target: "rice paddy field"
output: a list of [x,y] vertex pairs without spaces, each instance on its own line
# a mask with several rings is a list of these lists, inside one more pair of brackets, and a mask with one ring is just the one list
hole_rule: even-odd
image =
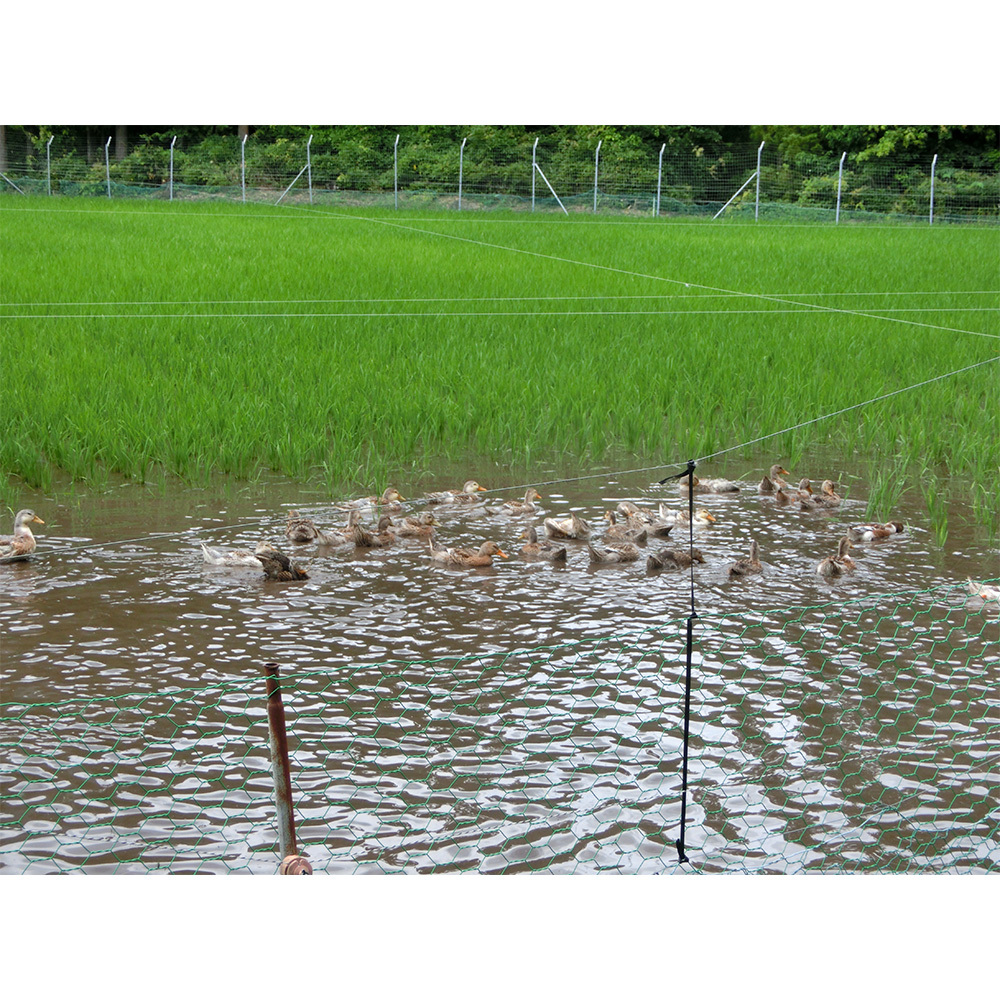
[[537,463],[561,463],[567,474],[587,474],[591,463],[666,467],[723,453],[749,455],[764,448],[791,461],[812,445],[832,446],[868,465],[873,516],[884,515],[902,489],[922,492],[929,509],[944,509],[955,480],[988,538],[996,537],[1000,488],[1000,322],[1000,232],[993,228],[946,226],[822,226],[457,213],[434,215],[222,204],[149,204],[5,197],[0,208],[0,334],[5,380],[0,459],[5,504],[16,509],[16,481],[45,490],[64,476],[97,489],[119,474],[140,481],[168,474],[198,484],[219,473],[247,481],[272,472],[340,496],[432,475],[437,464],[477,456],[506,468],[511,486],[530,480]]
[[[1000,863],[996,583],[1000,477],[1000,230],[949,226],[811,226],[518,214],[442,214],[0,197],[1,517],[30,506],[43,518],[35,553],[0,570],[0,872],[274,872],[279,859],[260,663],[281,663],[300,844],[317,872],[618,872],[995,871]],[[486,503],[438,507],[438,541],[450,547],[500,543],[510,556],[484,568],[441,566],[421,539],[380,548],[295,545],[308,579],[267,580],[257,565],[212,565],[202,545],[251,548],[268,539],[291,551],[285,516],[295,509],[328,530],[347,518],[340,501],[397,486],[411,504],[472,477],[487,485]],[[560,563],[534,560],[521,547],[529,524],[573,511],[600,531],[619,502],[679,507],[678,483],[659,481],[695,459],[701,475],[742,479],[741,491],[698,496],[714,519],[675,534],[704,560],[681,574],[649,568],[646,560],[595,566],[578,540]],[[844,500],[833,509],[793,511],[756,491],[762,472],[777,461],[798,476],[836,477]],[[870,517],[905,521],[905,533],[857,546],[855,568],[832,581],[816,573],[850,526]],[[539,486],[542,509],[512,516],[493,507]],[[727,568],[760,545],[759,573],[733,578]]]

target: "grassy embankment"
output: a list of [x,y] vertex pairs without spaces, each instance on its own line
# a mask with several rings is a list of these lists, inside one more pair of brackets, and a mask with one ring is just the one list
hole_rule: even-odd
[[[161,469],[199,482],[216,471],[250,479],[266,468],[343,493],[407,480],[440,457],[480,456],[529,470],[535,462],[571,455],[579,463],[610,454],[652,465],[700,457],[999,354],[997,230],[948,227],[791,227],[538,217],[329,212],[223,204],[145,204],[37,198],[5,201],[1,213],[0,353],[5,368],[0,470],[46,488],[55,467],[97,484],[111,472],[142,479]],[[945,502],[948,476],[960,477],[973,494],[977,518],[995,531],[1000,483],[1000,365],[992,364],[773,439],[762,447],[767,454],[793,457],[815,441],[871,462],[873,507],[888,506],[907,473],[923,468],[929,510]],[[822,311],[751,297],[759,293],[822,305]],[[884,313],[928,327],[856,314]]]

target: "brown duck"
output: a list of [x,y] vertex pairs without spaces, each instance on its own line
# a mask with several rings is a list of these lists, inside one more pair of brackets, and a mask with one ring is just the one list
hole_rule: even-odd
[[522,554],[530,558],[538,558],[555,562],[565,562],[567,558],[567,550],[565,546],[556,546],[547,540],[539,541],[536,529],[532,524],[521,533],[521,537],[526,538],[526,542],[521,549]]
[[263,542],[256,547],[255,556],[262,565],[265,576],[269,579],[280,581],[287,581],[308,579],[308,574],[300,566],[292,564],[288,556],[269,543]]
[[432,538],[429,545],[432,558],[446,565],[452,565],[466,567],[487,567],[493,564],[493,556],[498,555],[502,558],[509,558],[496,541],[486,541],[476,550],[464,548],[437,548]]
[[728,567],[728,576],[733,577],[740,577],[750,575],[761,572],[763,568],[759,558],[759,547],[756,539],[751,539],[749,554],[749,558],[741,558]]
[[694,563],[704,563],[705,559],[700,549],[696,548],[687,550],[666,548],[651,554],[647,558],[647,571],[654,572],[661,570],[670,570],[690,568]]

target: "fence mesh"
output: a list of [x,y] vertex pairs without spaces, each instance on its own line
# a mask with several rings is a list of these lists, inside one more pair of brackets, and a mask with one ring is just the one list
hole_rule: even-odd
[[[397,145],[384,133],[343,142],[335,149],[314,141],[308,149],[309,170],[296,178],[307,164],[307,136],[279,134],[272,127],[242,143],[236,136],[218,136],[190,151],[175,146],[171,173],[171,137],[160,136],[131,143],[127,157],[115,159],[115,143],[76,147],[69,138],[8,134],[0,193],[107,196],[117,198],[223,199],[273,203],[294,182],[285,200],[297,204],[481,210],[500,208],[560,212],[561,208],[532,164],[536,161],[568,211],[649,215],[713,215],[721,210],[757,170],[758,149],[736,146],[691,149],[665,145],[658,151],[625,139],[590,145],[546,135],[533,142],[512,143],[499,132],[485,130],[468,138],[464,146],[420,133]],[[1000,175],[966,163],[926,156],[891,159],[852,154],[843,157],[814,155],[788,159],[766,146],[761,153],[760,174],[725,209],[725,215],[832,222],[878,218],[925,219],[936,221],[997,223],[1000,218]]]
[[[282,676],[299,847],[317,872],[480,871],[744,872],[1000,870],[1000,604],[951,585],[836,604],[721,617],[702,612],[696,623],[686,844],[690,865],[678,865],[685,619],[625,636],[476,656],[313,670],[285,663]],[[47,704],[1,703],[3,760],[0,865],[9,872],[275,872],[278,860],[264,683],[259,667],[249,664],[244,678],[211,680],[198,689],[130,690],[118,696]]]

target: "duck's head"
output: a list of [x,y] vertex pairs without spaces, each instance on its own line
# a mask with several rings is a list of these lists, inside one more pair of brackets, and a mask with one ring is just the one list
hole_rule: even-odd
[[16,514],[14,523],[15,527],[15,531],[21,527],[32,523],[45,524],[44,520],[39,517],[34,511],[27,509],[23,509]]
[[473,480],[468,480],[463,487],[463,492],[470,494],[482,491],[486,491],[486,488],[482,486],[477,482]]
[[848,550],[854,547],[854,546],[849,537],[845,535],[840,541],[838,549],[838,558],[841,558],[847,554]]
[[702,523],[714,523],[718,520],[707,510],[703,508],[695,511],[695,521]]
[[823,493],[827,495],[835,494],[836,484],[832,481],[828,479],[823,481],[821,488]]
[[812,494],[813,492],[809,479],[805,478],[800,480],[799,487],[800,492],[803,492],[808,494]]
[[385,503],[392,502],[398,502],[406,499],[402,496],[396,488],[390,486],[386,488],[381,497],[381,502]]
[[774,464],[769,471],[769,478],[773,480],[783,475],[790,475],[789,471],[779,464]]
[[490,556],[497,555],[505,559],[509,557],[507,555],[502,549],[498,543],[494,541],[486,541],[480,548],[480,555],[488,555]]

